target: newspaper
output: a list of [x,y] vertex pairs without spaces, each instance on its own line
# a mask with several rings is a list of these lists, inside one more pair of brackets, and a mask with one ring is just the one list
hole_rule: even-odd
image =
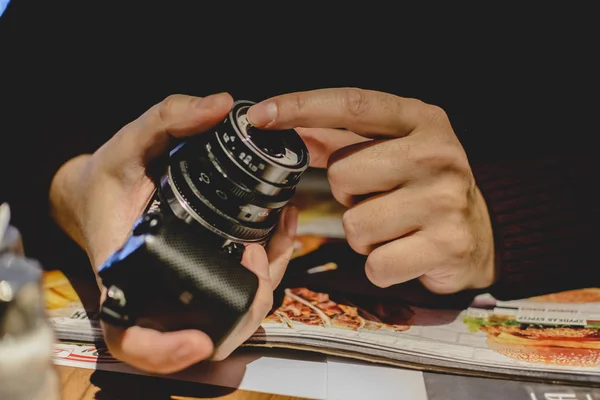
[[[499,301],[488,294],[478,295],[463,307],[457,307],[442,301],[432,305],[417,297],[412,301],[405,290],[382,290],[369,283],[364,274],[364,259],[352,251],[344,240],[341,218],[344,211],[322,187],[311,186],[309,190],[300,190],[294,200],[300,206],[299,233],[293,258],[281,284],[275,293],[275,306],[257,331],[244,345],[298,349],[430,371],[449,372],[472,376],[501,377],[542,382],[560,382],[600,387],[600,288],[589,287],[509,302]],[[97,310],[85,310],[67,279],[59,271],[49,271],[45,280],[49,315],[60,340],[79,342],[102,342],[102,335],[97,318]],[[111,360],[109,354],[104,352],[105,360]]]

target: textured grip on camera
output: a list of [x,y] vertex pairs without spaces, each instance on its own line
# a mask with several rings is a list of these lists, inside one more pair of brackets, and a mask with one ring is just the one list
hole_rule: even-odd
[[[208,334],[216,345],[236,326],[242,316],[249,310],[258,288],[258,278],[249,270],[240,264],[242,247],[237,255],[235,249],[223,247],[223,239],[175,218],[165,218],[161,215],[151,213],[144,216],[126,245],[109,260],[99,273],[106,287],[115,286],[124,293],[126,303],[119,313],[132,323],[162,331],[169,331],[185,329],[199,329]],[[103,305],[108,308],[104,312],[107,322],[114,323],[114,299],[108,299]]]
[[[171,224],[165,224],[164,234],[153,236],[147,248],[165,264],[170,266],[171,271],[176,274],[183,284],[187,283],[194,290],[199,290],[207,297],[215,299],[223,303],[223,306],[240,314],[248,310],[257,288],[257,278],[248,270],[240,264],[241,257],[230,255],[218,247],[222,243],[222,239],[211,241],[214,237],[202,231],[202,234],[193,233],[185,228],[193,228],[186,223],[178,229],[172,229],[178,220],[174,220]],[[251,289],[251,297],[248,291],[249,285]]]

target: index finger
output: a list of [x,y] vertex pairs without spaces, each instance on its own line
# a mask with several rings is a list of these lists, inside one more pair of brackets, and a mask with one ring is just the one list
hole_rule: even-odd
[[371,138],[378,137],[400,137],[408,135],[428,118],[423,118],[432,107],[416,99],[400,97],[392,94],[377,91],[354,88],[330,88],[282,95],[270,98],[251,107],[248,112],[248,119],[255,126],[267,129],[286,129],[302,127],[311,128],[344,128],[363,136]]

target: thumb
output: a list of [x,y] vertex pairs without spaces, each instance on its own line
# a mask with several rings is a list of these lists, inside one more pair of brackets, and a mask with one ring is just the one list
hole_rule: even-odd
[[172,137],[181,138],[201,133],[216,125],[223,120],[231,109],[234,100],[228,93],[221,93],[208,96],[204,98],[184,95],[172,95],[152,107],[138,118],[124,127],[98,151],[104,151],[105,167],[119,174],[123,167],[129,165],[146,167],[151,161],[168,152]]
[[204,332],[193,330],[184,330],[168,332],[162,332],[138,326],[134,326],[124,329],[103,323],[101,323],[105,339],[110,352],[114,357],[143,371],[161,374],[169,374],[180,371],[194,364],[209,358],[214,350],[212,341]]
[[341,148],[365,141],[370,139],[358,135],[348,130],[327,128],[295,128],[303,140],[307,147],[310,155],[310,166],[317,168],[326,168],[328,164],[328,160],[331,154],[335,152]]

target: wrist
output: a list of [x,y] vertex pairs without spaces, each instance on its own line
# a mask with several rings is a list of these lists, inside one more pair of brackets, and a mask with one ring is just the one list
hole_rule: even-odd
[[83,188],[82,184],[87,164],[90,157],[89,155],[81,155],[71,159],[61,166],[54,176],[51,183],[49,196],[51,216],[57,225],[83,249],[85,250],[85,242],[83,233],[80,222],[81,208],[81,198],[83,194]]

